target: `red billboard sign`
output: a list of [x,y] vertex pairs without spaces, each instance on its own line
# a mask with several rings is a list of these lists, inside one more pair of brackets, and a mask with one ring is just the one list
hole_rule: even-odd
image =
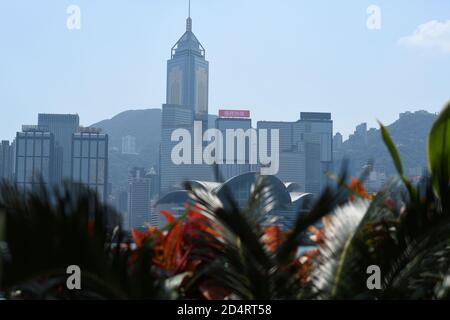
[[248,110],[219,110],[219,117],[226,118],[249,118],[250,116],[250,111]]

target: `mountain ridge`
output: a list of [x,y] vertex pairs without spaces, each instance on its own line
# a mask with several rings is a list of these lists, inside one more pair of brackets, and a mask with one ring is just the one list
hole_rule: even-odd
[[[412,112],[408,111],[400,114],[398,119],[392,123],[386,126],[400,154],[406,174],[410,176],[419,176],[427,166],[427,158],[426,154],[427,138],[433,124],[437,117],[437,114],[422,110]],[[335,164],[345,158],[350,159],[350,171],[353,175],[359,173],[367,162],[371,160],[374,162],[374,168],[381,172],[385,172],[387,176],[397,174],[387,149],[382,140],[380,130],[375,128],[370,128],[367,132],[366,140],[356,132],[343,142],[341,150],[337,150],[337,156]]]

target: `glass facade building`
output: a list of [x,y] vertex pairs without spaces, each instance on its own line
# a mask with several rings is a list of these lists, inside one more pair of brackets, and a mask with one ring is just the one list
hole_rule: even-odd
[[331,113],[307,112],[300,113],[300,119],[296,124],[298,134],[302,139],[304,143],[305,153],[306,187],[305,191],[310,193],[317,194],[330,182],[327,172],[333,169],[333,122],[331,118]]
[[167,91],[166,98],[167,104],[181,105],[191,108],[197,120],[207,120],[208,116],[208,94],[209,72],[209,64],[205,57],[205,50],[192,31],[192,20],[189,16],[186,23],[186,31],[183,35],[173,47],[171,51],[171,58],[167,64]]
[[96,191],[101,199],[105,202],[107,198],[108,176],[108,135],[97,132],[80,132],[73,134],[71,153],[72,154],[71,167],[71,181],[76,184],[81,183]]
[[72,135],[78,131],[79,127],[79,116],[75,114],[38,114],[38,126],[42,126],[47,127],[49,132],[53,133],[55,144],[55,148],[57,148],[56,157],[54,162],[55,166],[55,182],[60,183],[65,179],[71,178],[71,151]]
[[[296,183],[302,192],[316,194],[320,193],[328,182],[327,172],[332,170],[333,156],[333,124],[330,113],[310,112],[301,112],[299,121],[293,122],[263,121],[257,122],[258,129],[279,129],[280,164],[277,177],[282,180]],[[270,139],[268,148],[270,149]]]
[[[245,132],[248,130],[252,129],[251,119],[247,118],[230,118],[220,117],[216,119],[216,128],[222,133],[223,139],[223,156],[222,163],[218,165],[220,177],[224,181],[241,174],[257,170],[257,164],[250,164],[250,158],[249,154],[250,146],[250,142],[248,137],[245,138],[245,150],[243,159],[238,159],[238,140],[235,135],[232,145],[234,146],[233,155],[234,155],[233,159],[227,159],[227,154],[226,150],[227,142],[231,147],[231,143],[227,139],[227,130],[232,130],[236,133],[236,130],[241,129]],[[231,161],[233,163],[226,163]]]
[[13,158],[14,154],[13,149],[14,151],[13,145],[11,145],[9,141],[5,140],[1,142],[0,147],[0,180],[11,180],[13,177],[13,164],[14,160]]
[[133,228],[144,229],[146,224],[150,222],[151,192],[151,181],[144,168],[133,168],[130,172],[129,180],[128,199],[128,227]]
[[[0,146],[0,178],[9,174],[20,189],[34,190],[42,184],[51,189],[57,188],[62,192],[63,182],[72,185],[75,192],[81,183],[96,191],[102,201],[106,203],[108,194],[108,135],[101,133],[101,129],[79,127],[79,115],[61,114],[39,114],[38,125],[22,125],[22,131],[17,133],[15,140],[11,146],[6,140]],[[13,160],[8,164],[8,156]]]
[[17,132],[15,144],[16,148],[15,161],[15,181],[18,187],[23,190],[35,190],[41,186],[41,182],[46,186],[51,185],[54,181],[53,158],[54,160],[54,136],[48,129],[41,126],[24,126],[22,132]]
[[[210,166],[202,164],[185,164],[175,165],[172,160],[171,153],[177,142],[171,141],[171,136],[174,130],[183,128],[189,131],[193,137],[194,129],[194,121],[202,121],[202,130],[207,129],[209,120],[208,113],[209,64],[205,57],[205,50],[192,31],[192,19],[188,17],[186,27],[186,31],[172,48],[171,57],[167,63],[166,103],[162,108],[162,128],[160,154],[160,194],[164,194],[172,190],[179,188],[184,180],[196,179],[209,180],[213,177],[213,170]],[[201,151],[193,147],[192,154]]]

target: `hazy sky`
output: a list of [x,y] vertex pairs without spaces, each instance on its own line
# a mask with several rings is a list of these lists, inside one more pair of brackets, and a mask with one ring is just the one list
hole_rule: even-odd
[[[361,121],[375,127],[376,118],[388,124],[397,118],[400,111],[424,109],[436,113],[450,97],[450,1],[446,0],[277,0],[192,0],[192,15],[195,33],[207,50],[207,58],[210,62],[210,113],[216,113],[219,108],[251,109],[253,120],[297,120],[301,111],[328,111],[333,113],[336,130],[348,135]],[[165,101],[166,61],[170,56],[170,49],[184,31],[188,0],[0,0],[0,139],[11,139],[22,124],[36,124],[38,112],[59,113],[79,113],[82,124],[88,125],[128,109],[159,108]],[[81,29],[71,31],[66,27],[67,9],[71,3],[81,8]],[[381,30],[368,30],[366,23],[368,18],[367,9],[372,3],[381,9]]]

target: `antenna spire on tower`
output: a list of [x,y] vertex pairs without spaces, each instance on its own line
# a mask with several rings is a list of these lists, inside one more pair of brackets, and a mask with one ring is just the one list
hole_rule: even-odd
[[187,1],[189,2],[188,11],[188,17],[186,23],[186,30],[188,31],[192,31],[192,27],[191,10],[191,0]]

